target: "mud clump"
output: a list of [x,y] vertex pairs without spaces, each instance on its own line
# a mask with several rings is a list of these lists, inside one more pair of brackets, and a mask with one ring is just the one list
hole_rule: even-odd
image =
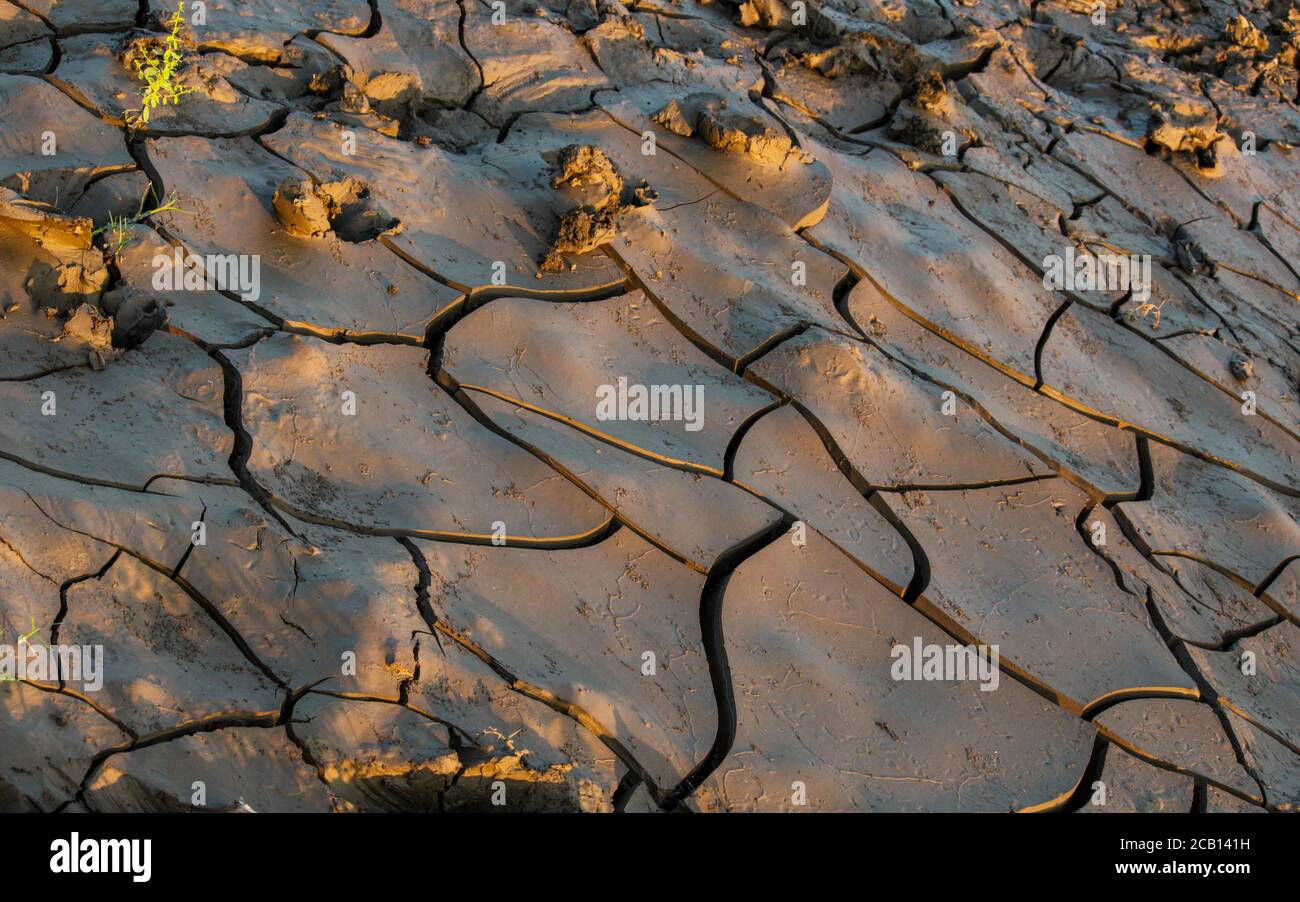
[[926,63],[911,40],[893,29],[873,22],[852,21],[845,17],[817,10],[810,22],[814,45],[804,47],[798,56],[802,64],[831,79],[862,75],[885,78],[902,83],[914,77]]
[[65,313],[85,303],[97,303],[104,290],[109,278],[109,273],[102,260],[87,255],[87,260],[65,262],[53,267],[45,266],[36,269],[27,279],[25,287],[35,306]]
[[1242,15],[1238,15],[1228,20],[1225,27],[1225,34],[1233,44],[1245,50],[1261,52],[1268,50],[1268,39],[1257,27]]
[[747,0],[738,6],[737,11],[739,24],[745,27],[761,26],[770,29],[784,27],[789,27],[791,18],[789,11],[781,0]]
[[621,210],[604,209],[600,210],[589,207],[581,207],[566,213],[561,222],[557,235],[541,265],[543,272],[558,272],[566,268],[562,254],[580,255],[588,253],[613,240],[618,232],[616,217]]
[[385,232],[392,230],[398,225],[397,220],[378,207],[367,186],[360,180],[350,175],[339,181],[323,183],[318,189],[330,200],[331,222],[333,230],[342,240],[356,243],[370,240]]
[[672,100],[653,117],[653,121],[682,137],[698,136],[711,147],[724,152],[739,154],[773,165],[781,165],[795,149],[789,136],[757,114],[731,109],[726,99],[710,93],[695,93],[681,100]]
[[695,133],[696,120],[693,114],[689,117],[677,100],[671,101],[653,117],[653,121],[661,125],[673,133],[683,137],[690,137]]
[[347,176],[340,180],[318,184],[307,178],[286,178],[277,188],[272,199],[272,206],[277,219],[287,232],[300,237],[319,238],[333,234],[345,241],[356,243],[368,241],[397,227],[400,223],[378,207],[365,184],[355,177]]
[[1213,277],[1217,271],[1217,264],[1205,251],[1202,246],[1187,229],[1188,223],[1178,225],[1174,230],[1170,240],[1178,266],[1188,275],[1202,275]]
[[65,316],[64,334],[74,337],[100,352],[100,363],[106,356],[107,349],[130,350],[140,347],[152,334],[166,324],[168,317],[164,302],[135,288],[126,287],[105,291],[109,275],[107,268],[88,269],[80,263],[73,262],[39,272],[28,281],[28,291],[37,309],[44,308],[50,316]]
[[916,115],[904,115],[890,122],[887,132],[890,138],[934,155],[943,155],[944,136],[941,130],[932,125],[923,117]]
[[126,287],[112,290],[104,295],[100,304],[101,311],[112,318],[111,346],[125,351],[138,348],[156,331],[166,324],[168,317],[165,305],[158,299],[137,289]]
[[559,152],[554,162],[553,189],[568,188],[593,192],[595,196],[592,202],[575,207],[563,215],[557,234],[540,267],[545,272],[558,272],[565,268],[564,254],[579,255],[588,253],[613,240],[618,233],[618,220],[629,209],[648,205],[654,198],[654,192],[646,185],[629,187],[606,154],[598,146],[568,145]]
[[581,188],[593,184],[604,185],[607,196],[621,196],[624,190],[624,180],[608,157],[600,148],[588,145],[570,145],[562,149],[555,163],[555,171],[552,181],[552,188],[566,187]]
[[936,156],[945,155],[945,131],[961,132],[970,140],[975,140],[975,135],[967,130],[950,128],[947,121],[951,105],[946,83],[940,71],[929,69],[921,72],[909,79],[904,87],[901,102],[886,131],[891,139]]
[[1150,142],[1173,153],[1191,153],[1196,155],[1199,165],[1203,168],[1213,168],[1217,163],[1217,155],[1214,151],[1214,144],[1223,137],[1218,128],[1218,117],[1214,109],[1208,104],[1179,103],[1169,106],[1153,102],[1147,137]]
[[943,107],[948,96],[946,84],[941,74],[934,70],[927,70],[918,74],[909,82],[906,92],[906,96],[912,106],[917,109],[927,111],[936,111]]
[[711,146],[722,151],[750,156],[763,161],[776,164],[782,163],[792,148],[792,143],[787,135],[769,127],[755,117],[734,112],[705,110],[699,117],[699,129],[701,137]]
[[64,322],[60,340],[69,339],[84,345],[89,351],[92,363],[96,369],[102,369],[105,359],[112,354],[112,340],[113,322],[112,318],[104,315],[97,307],[87,304],[82,304],[73,309]]
[[[92,366],[99,370],[118,351],[137,348],[168,321],[164,303],[138,289],[109,289],[112,278],[105,250],[93,243],[95,233],[90,219],[61,214],[46,205],[31,202],[6,189],[0,189],[0,221],[11,230],[30,237],[55,259],[34,261],[22,283],[33,310],[62,321],[62,331],[54,341],[82,345],[88,349]],[[19,312],[22,305],[10,304],[5,313]]]
[[1254,366],[1250,358],[1243,354],[1238,352],[1233,354],[1229,362],[1229,369],[1233,377],[1239,382],[1245,383],[1253,377],[1254,373]]
[[303,237],[323,237],[330,232],[328,197],[318,190],[311,180],[287,178],[277,187],[272,200],[273,209],[279,222],[289,233]]
[[[69,312],[55,341],[83,347],[87,354],[87,361],[93,370],[102,371],[112,361],[126,351],[138,348],[158,329],[165,325],[167,318],[165,307],[158,300],[129,288],[123,295],[108,303],[109,295],[105,295],[105,303],[97,307],[90,304],[81,304]],[[109,309],[117,311],[118,317],[113,316]]]

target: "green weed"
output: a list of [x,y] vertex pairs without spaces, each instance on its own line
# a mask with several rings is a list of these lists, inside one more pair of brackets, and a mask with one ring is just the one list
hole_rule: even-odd
[[141,123],[148,123],[152,110],[167,103],[178,104],[181,96],[196,91],[193,87],[180,86],[173,79],[182,60],[182,47],[179,31],[184,22],[182,15],[183,1],[177,3],[177,10],[168,22],[172,29],[165,39],[162,55],[144,49],[132,62],[137,78],[146,83],[141,93],[141,110],[127,110],[127,122],[133,127]]
[[110,212],[107,224],[93,230],[92,237],[104,234],[112,236],[105,241],[105,250],[108,256],[115,257],[119,255],[130,237],[127,227],[143,221],[156,214],[164,212],[172,212],[189,213],[177,205],[177,192],[170,192],[162,203],[148,210],[144,209],[145,199],[150,196],[155,196],[151,186],[146,193],[142,195],[136,214],[129,216],[115,216]]

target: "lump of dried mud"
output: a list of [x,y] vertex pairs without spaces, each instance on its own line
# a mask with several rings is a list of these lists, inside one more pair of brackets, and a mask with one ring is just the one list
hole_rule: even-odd
[[283,180],[274,193],[272,201],[273,209],[279,222],[289,233],[303,237],[322,237],[330,233],[329,208],[329,198],[317,189],[311,179],[290,177]]
[[792,143],[788,135],[769,126],[756,116],[724,110],[704,110],[699,117],[700,136],[711,146],[722,151],[746,155],[769,163],[778,164],[784,161],[792,147]]
[[647,205],[654,197],[653,191],[644,185],[629,187],[603,150],[595,146],[574,144],[562,149],[554,160],[553,188],[595,189],[592,202],[575,207],[564,214],[556,236],[541,265],[543,272],[559,272],[565,267],[564,254],[577,255],[588,253],[613,240],[618,233],[618,218],[629,208]]
[[937,110],[942,107],[947,97],[947,89],[945,81],[940,73],[932,69],[919,73],[909,83],[906,90],[906,96],[912,106],[917,109],[929,111]]
[[100,354],[101,362],[109,347],[124,350],[136,349],[167,322],[168,316],[164,304],[158,299],[135,288],[123,286],[103,293],[108,276],[106,268],[89,274],[80,264],[71,263],[32,277],[28,287],[34,303],[55,315],[65,315],[64,333],[75,337]]
[[758,25],[770,29],[788,26],[791,18],[789,11],[781,0],[747,0],[737,8],[739,24],[744,27],[751,27]]
[[1268,41],[1265,35],[1252,23],[1242,15],[1238,15],[1229,19],[1225,26],[1225,34],[1233,44],[1246,50],[1263,51],[1268,50]]
[[106,293],[100,301],[100,310],[112,317],[111,345],[115,348],[126,350],[137,348],[167,322],[168,316],[165,305],[158,299],[135,288],[121,287]]
[[896,117],[890,122],[887,131],[890,138],[931,154],[939,155],[943,153],[944,138],[941,130],[935,127],[922,116],[905,114]]
[[568,187],[579,188],[595,183],[604,184],[608,196],[620,197],[624,189],[624,180],[602,149],[591,145],[568,145],[560,151],[555,161],[552,188]]
[[53,264],[37,261],[29,271],[23,285],[35,309],[63,319],[62,336],[88,348],[92,363],[98,370],[115,349],[129,349],[137,347],[167,321],[166,311],[156,299],[135,289],[117,289],[106,292],[111,277],[103,250],[92,243],[93,230],[90,219],[62,215],[43,205],[30,203],[7,189],[0,189],[0,218],[9,227],[35,238],[48,249],[58,249],[61,261]]
[[1243,383],[1248,381],[1254,376],[1254,369],[1253,362],[1244,354],[1238,352],[1233,354],[1229,362],[1229,368],[1231,373],[1236,380]]
[[1172,240],[1173,248],[1178,265],[1186,273],[1190,275],[1202,274],[1212,277],[1217,271],[1217,264],[1209,256],[1198,242],[1185,233],[1181,225],[1176,231]]
[[694,134],[696,117],[693,113],[688,117],[678,100],[673,99],[653,117],[653,121],[661,125],[671,132],[683,137],[689,137]]
[[63,325],[63,335],[76,338],[93,349],[107,350],[111,345],[112,320],[93,305],[83,304],[71,310]]
[[[929,154],[944,155],[944,132],[950,129],[949,118],[951,109],[947,85],[941,73],[934,69],[926,69],[909,78],[903,87],[901,101],[887,128],[887,133],[891,139],[909,145]],[[967,129],[953,129],[954,133],[961,133],[971,140],[975,140],[975,134]]]
[[613,240],[618,232],[615,220],[618,210],[598,210],[592,207],[580,207],[566,213],[562,219],[557,235],[541,265],[541,269],[546,272],[556,272],[564,269],[565,264],[562,254],[579,255],[588,253]]
[[367,186],[351,175],[340,180],[316,184],[309,178],[286,178],[277,188],[272,199],[272,206],[278,220],[288,233],[303,237],[318,238],[333,233],[343,240],[351,242],[364,242],[394,228],[398,222],[374,204]]
[[798,55],[801,63],[828,78],[841,78],[860,74],[885,77],[900,83],[912,78],[923,68],[924,60],[911,40],[889,27],[872,22],[851,21],[847,17],[819,14],[810,22],[813,33],[819,35],[814,45]]
[[1195,153],[1204,165],[1214,165],[1213,145],[1223,136],[1218,127],[1218,115],[1209,104],[1178,103],[1170,106],[1153,103],[1148,128],[1149,140],[1173,153],[1184,152]]
[[33,270],[24,285],[35,307],[67,312],[82,304],[97,303],[109,279],[109,271],[97,254],[86,253],[84,261],[66,262],[54,267],[42,266]]
[[793,143],[785,132],[774,127],[758,114],[730,109],[726,99],[712,93],[694,93],[681,100],[672,100],[653,117],[653,121],[680,136],[690,137],[696,134],[709,145],[720,151],[744,155],[766,163],[778,165],[785,161],[793,148]]
[[116,353],[112,343],[113,319],[101,313],[98,308],[88,304],[82,304],[73,309],[63,324],[62,332],[57,340],[66,340],[86,348],[91,366],[96,370],[102,370],[107,360],[111,359]]

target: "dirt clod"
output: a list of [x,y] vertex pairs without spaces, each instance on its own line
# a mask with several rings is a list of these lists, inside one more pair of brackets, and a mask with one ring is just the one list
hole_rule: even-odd
[[277,218],[289,233],[304,237],[318,238],[333,234],[345,241],[364,242],[394,228],[398,223],[373,203],[368,188],[358,179],[349,176],[338,181],[315,184],[310,178],[286,178],[276,190],[272,202]]
[[591,195],[591,200],[570,210],[563,215],[556,237],[541,264],[542,272],[560,272],[567,266],[563,255],[582,255],[612,241],[618,235],[618,219],[631,208],[644,206],[653,201],[653,192],[645,185],[627,186],[612,162],[600,148],[588,145],[569,145],[559,152],[553,165],[552,187],[579,190]]

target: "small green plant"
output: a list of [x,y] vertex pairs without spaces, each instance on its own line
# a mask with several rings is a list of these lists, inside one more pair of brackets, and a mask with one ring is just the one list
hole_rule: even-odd
[[[32,628],[29,632],[18,637],[17,644],[25,644],[33,636],[40,631],[40,627],[37,624],[33,616],[31,619]],[[3,635],[3,631],[0,631],[0,639]]]
[[[32,627],[31,631],[25,634],[19,636],[15,645],[29,644],[29,640],[39,632],[40,628],[33,617],[31,619]],[[0,674],[0,682],[17,682],[17,677],[11,674]],[[2,643],[4,638],[4,631],[0,628],[0,643]],[[52,625],[51,629],[60,624],[57,623]]]
[[156,214],[164,212],[176,212],[185,213],[189,212],[178,207],[176,191],[170,192],[163,203],[148,210],[144,209],[146,198],[152,196],[156,199],[151,186],[141,198],[136,214],[129,216],[116,216],[110,212],[106,224],[93,230],[92,237],[107,233],[112,238],[105,241],[105,250],[111,258],[119,255],[129,239],[128,226],[136,224]]
[[139,113],[138,122],[148,123],[152,110],[158,106],[168,103],[178,104],[180,97],[196,90],[192,87],[178,85],[173,81],[182,58],[182,47],[179,32],[184,22],[182,15],[183,4],[182,0],[177,5],[177,10],[168,22],[172,29],[165,39],[161,56],[146,49],[133,59],[132,64],[138,79],[146,83],[141,94],[142,109],[127,111],[128,121],[134,122],[132,114]]

